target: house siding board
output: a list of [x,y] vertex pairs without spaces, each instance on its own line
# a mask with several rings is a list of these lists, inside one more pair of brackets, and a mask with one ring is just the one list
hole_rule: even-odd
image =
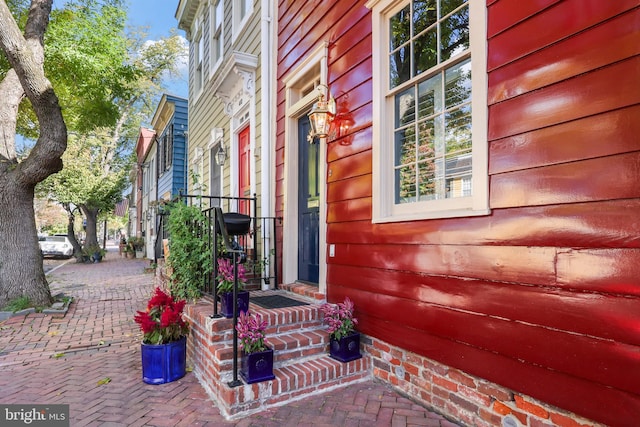
[[[517,171],[491,176],[491,184],[490,206],[494,208],[571,203],[640,197],[640,188],[637,184],[640,180],[640,152],[632,152],[606,157],[601,157],[527,170]],[[598,171],[597,179],[593,179],[594,171]]]
[[[637,77],[640,73],[640,56],[636,56],[567,80],[561,81],[547,87],[489,106],[489,140],[497,139],[613,110],[637,104],[640,97],[640,87],[637,83]],[[527,120],[520,119],[527,116]],[[582,90],[589,87],[588,91]],[[610,84],[615,81],[615,85]]]
[[[547,328],[559,330],[568,326],[573,331],[596,339],[614,341],[629,345],[640,345],[640,336],[631,329],[611,328],[608,323],[627,324],[637,323],[640,316],[638,309],[638,300],[630,299],[611,300],[608,296],[593,293],[577,292],[540,286],[474,279],[466,279],[454,277],[445,277],[414,272],[388,270],[382,271],[373,267],[365,268],[337,264],[332,266],[330,277],[334,285],[374,293],[411,301],[422,301],[426,299],[434,306],[447,307],[462,312],[483,313],[489,316],[521,322],[532,325],[542,325]],[[514,305],[512,300],[515,288],[525,304]],[[452,298],[456,295],[466,295],[466,298]],[[348,279],[356,276],[362,279],[355,281]],[[539,310],[541,306],[545,307],[545,311]],[[343,249],[341,244],[337,250]],[[412,286],[405,285],[412,282]]]
[[[628,11],[592,28],[588,31],[583,31],[552,45],[528,55],[520,60],[501,67],[490,73],[488,101],[490,105],[546,86],[562,80],[577,76],[623,59],[630,58],[640,53],[640,44],[638,40],[638,29],[640,25],[640,7]],[[549,72],[549,63],[553,63],[553,72]]]
[[327,184],[327,194],[326,198],[328,203],[368,197],[372,197],[371,184],[371,175],[367,174],[348,178],[335,182],[331,182]]
[[539,13],[546,8],[558,3],[560,0],[529,0],[525,2],[518,0],[504,0],[492,2],[487,1],[488,10],[487,25],[487,33],[488,37],[492,37],[504,31],[510,27],[519,23],[530,17]]
[[[488,57],[488,70],[490,71],[551,45],[582,31],[589,30],[593,27],[625,11],[638,7],[638,0],[620,0],[603,2],[599,0],[565,0],[558,3],[552,7],[542,10],[524,21],[516,23],[506,31],[490,38]],[[543,27],[546,31],[540,31]]]
[[638,167],[638,116],[640,104],[637,1],[530,1],[488,1],[489,123],[490,216],[371,224],[371,179],[372,113],[370,15],[363,1],[347,7],[343,2],[281,1],[279,7],[276,119],[276,215],[283,213],[285,87],[280,80],[323,40],[329,40],[329,87],[339,103],[348,100],[356,122],[351,145],[331,144],[327,145],[327,243],[335,245],[336,256],[327,258],[327,297],[333,303],[348,296],[355,301],[361,332],[554,405],[610,425],[633,425],[640,413],[637,365],[640,341],[640,263]]
[[[337,243],[406,245],[427,244],[438,245],[507,246],[529,246],[571,248],[640,248],[640,222],[636,221],[640,203],[638,199],[619,200],[494,210],[491,216],[474,217],[462,222],[455,219],[439,219],[419,222],[402,222],[390,224],[369,224],[349,223],[344,225],[339,222],[331,225],[328,240]],[[579,282],[574,282],[574,287],[579,286]]]
[[[544,166],[634,152],[640,150],[640,119],[640,105],[634,105],[548,127],[542,128],[492,141],[490,145],[491,161],[489,167],[490,176],[517,170],[531,169]],[[557,143],[559,141],[572,141],[580,141],[580,144]]]

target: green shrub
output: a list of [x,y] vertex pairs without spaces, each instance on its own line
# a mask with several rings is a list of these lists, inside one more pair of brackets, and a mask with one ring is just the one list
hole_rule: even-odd
[[198,206],[188,206],[180,202],[176,202],[169,206],[168,226],[169,234],[169,255],[166,262],[171,269],[171,294],[180,299],[195,300],[201,296],[203,287],[207,277],[211,275],[213,270],[211,256],[207,238],[205,234],[209,227],[207,219]]

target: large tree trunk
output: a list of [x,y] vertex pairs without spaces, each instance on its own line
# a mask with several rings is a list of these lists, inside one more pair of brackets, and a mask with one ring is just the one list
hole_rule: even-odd
[[49,288],[44,273],[41,253],[39,248],[33,203],[34,194],[33,189],[25,188],[14,184],[10,178],[8,182],[3,179],[4,183],[0,187],[0,206],[4,206],[0,225],[0,308],[8,301],[24,296],[28,297],[30,302],[37,305],[50,305],[52,300]]
[[84,246],[85,249],[92,247],[99,246],[97,236],[97,220],[99,209],[95,208],[88,207],[82,204],[80,207],[85,218],[86,222],[86,234]]
[[[51,295],[44,273],[38,243],[33,202],[35,185],[62,168],[61,156],[66,148],[66,128],[56,96],[50,83],[44,74],[44,57],[43,36],[47,26],[53,0],[32,0],[23,37],[4,0],[0,0],[0,46],[12,66],[0,85],[0,307],[9,301],[26,295],[36,305],[50,305]],[[40,127],[40,137],[26,159],[19,162],[15,150],[15,134],[17,114],[17,107],[26,94],[33,107]]]

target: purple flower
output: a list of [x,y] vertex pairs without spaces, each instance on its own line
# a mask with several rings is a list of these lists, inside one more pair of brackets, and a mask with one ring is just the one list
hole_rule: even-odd
[[247,354],[249,354],[266,350],[266,346],[265,331],[268,326],[268,322],[262,319],[262,316],[258,313],[255,315],[249,312],[241,312],[238,321],[236,328],[240,342],[240,348]]
[[[215,278],[219,281],[218,290],[220,292],[229,292],[233,290],[234,278],[234,273],[233,262],[226,258],[218,258],[218,276]],[[237,264],[238,282],[243,286],[246,282],[246,271],[243,264]]]
[[356,318],[353,317],[354,304],[347,296],[343,303],[333,304],[326,303],[321,306],[320,309],[324,316],[324,320],[328,327],[328,331],[333,338],[338,339],[348,335],[353,332],[356,324],[358,323]]

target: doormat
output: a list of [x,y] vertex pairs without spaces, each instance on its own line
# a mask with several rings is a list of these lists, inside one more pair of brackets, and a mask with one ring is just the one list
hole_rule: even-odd
[[251,297],[250,302],[260,306],[261,307],[269,309],[281,308],[299,306],[308,305],[308,303],[289,298],[284,296],[278,295],[269,295],[271,296]]

